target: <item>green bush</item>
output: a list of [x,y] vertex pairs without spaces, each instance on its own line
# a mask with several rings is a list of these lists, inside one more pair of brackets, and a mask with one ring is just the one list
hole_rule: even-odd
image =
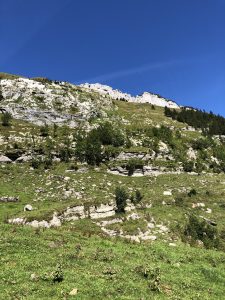
[[195,150],[202,150],[206,149],[211,146],[213,145],[213,140],[211,139],[205,139],[201,138],[197,140],[194,140],[192,143],[192,148]]
[[49,128],[47,124],[45,124],[45,125],[40,127],[40,136],[45,137],[49,136]]
[[163,125],[162,124],[160,128],[154,127],[152,129],[152,135],[160,140],[164,141],[165,142],[169,142],[171,141],[173,136],[172,133],[171,129],[170,128]]
[[103,157],[102,155],[101,142],[99,139],[97,132],[94,130],[92,130],[87,137],[86,141],[85,154],[85,159],[88,164],[93,165],[99,165],[102,161]]
[[207,223],[204,219],[200,219],[196,216],[194,215],[190,215],[187,223],[184,230],[183,237],[184,241],[188,241],[193,245],[197,244],[198,241],[202,241],[205,247],[208,248],[218,248],[219,244],[219,241],[217,229],[213,226]]
[[12,119],[12,115],[8,112],[4,112],[6,113],[3,113],[1,119],[3,127],[4,126],[10,126],[10,123]]
[[127,164],[126,167],[126,168],[128,171],[128,175],[131,176],[132,176],[135,170],[138,169],[143,169],[143,161],[138,159],[130,159]]
[[104,159],[106,160],[110,160],[110,158],[115,158],[119,155],[120,151],[119,148],[115,147],[111,145],[107,145],[106,147],[105,145],[104,154]]
[[95,128],[89,132],[87,136],[85,136],[85,133],[81,133],[77,134],[76,139],[76,144],[75,155],[80,161],[84,161],[91,165],[99,165],[102,161],[103,160],[102,147],[101,141],[100,141],[98,132]]
[[188,193],[189,198],[190,197],[195,196],[197,195],[197,191],[195,189],[191,189]]
[[42,162],[41,160],[35,157],[32,157],[31,164],[30,162],[32,168],[33,167],[35,169],[37,169],[41,166]]
[[126,202],[129,197],[128,193],[126,192],[125,188],[121,187],[116,187],[115,193],[115,197],[117,208],[116,212],[119,213],[123,213],[125,212]]
[[183,162],[183,170],[186,172],[192,172],[194,169],[194,162],[192,161],[187,161]]
[[116,147],[117,147],[121,146],[125,144],[125,138],[121,131],[122,130],[120,130],[112,125],[112,124],[108,122],[104,122],[106,123],[102,123],[97,129],[97,132],[99,136],[99,139],[103,145],[112,145]]

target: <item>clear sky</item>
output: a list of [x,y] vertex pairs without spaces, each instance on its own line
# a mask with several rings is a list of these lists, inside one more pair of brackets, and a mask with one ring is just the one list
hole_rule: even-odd
[[99,82],[135,95],[147,91],[158,93],[179,103],[213,111],[225,116],[225,0],[37,0],[0,0],[0,71],[24,75],[28,77],[40,76],[77,83],[90,82]]

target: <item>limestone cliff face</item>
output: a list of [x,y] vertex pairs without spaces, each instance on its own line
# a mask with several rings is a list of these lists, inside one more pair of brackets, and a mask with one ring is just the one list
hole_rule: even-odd
[[79,121],[87,121],[91,118],[97,116],[104,116],[106,110],[111,109],[113,105],[112,100],[118,100],[137,103],[147,103],[161,107],[180,108],[176,103],[163,98],[157,95],[146,92],[139,96],[135,97],[117,90],[115,90],[108,86],[99,84],[90,84],[86,83],[78,86],[65,82],[47,80],[42,78],[34,79],[20,78],[8,78],[0,80],[0,108],[9,112],[17,119],[21,119],[29,121],[39,125],[45,123],[49,124],[54,123],[59,124],[65,124],[71,127],[75,127]]
[[87,83],[80,85],[80,86],[88,90],[96,91],[97,92],[102,95],[106,95],[112,98],[113,99],[121,100],[130,102],[141,103],[147,103],[158,106],[164,107],[175,108],[179,108],[179,105],[173,101],[169,100],[166,99],[158,95],[147,92],[145,92],[141,95],[137,96],[131,96],[130,94],[124,93],[118,90],[115,90],[110,87],[106,85],[102,85],[98,83],[92,84]]
[[48,123],[65,123],[71,127],[75,126],[78,120],[87,120],[91,117],[103,114],[105,109],[111,108],[112,104],[112,98],[103,96],[99,94],[65,82],[60,82],[44,80],[40,81],[23,78],[17,78],[15,79],[6,79],[0,80],[0,90],[1,94],[0,101],[0,107],[12,113],[14,118],[27,120],[37,124]]

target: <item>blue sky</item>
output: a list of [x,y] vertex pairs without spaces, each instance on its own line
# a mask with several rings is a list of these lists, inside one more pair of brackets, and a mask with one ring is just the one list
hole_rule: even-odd
[[158,93],[179,103],[213,111],[225,116],[225,0],[38,0],[0,0],[0,71],[19,74],[29,77],[40,76],[77,83],[87,82],[98,82],[112,86],[135,95],[147,91]]

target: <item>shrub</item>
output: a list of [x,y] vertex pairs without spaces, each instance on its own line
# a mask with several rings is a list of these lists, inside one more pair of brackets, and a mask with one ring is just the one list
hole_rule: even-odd
[[161,279],[160,268],[158,267],[155,268],[150,270],[149,273],[148,277],[149,279],[149,287],[151,291],[159,292],[161,291],[160,287],[161,283]]
[[135,203],[133,204],[138,204],[143,198],[143,196],[139,190],[136,190],[135,193],[135,195],[132,195],[131,198],[131,202]]
[[45,125],[40,127],[40,135],[43,137],[47,137],[49,134],[49,128],[47,124],[45,124]]
[[122,133],[118,128],[114,128],[112,124],[108,122],[105,122],[98,127],[97,130],[99,137],[99,138],[103,145],[112,145],[116,147],[124,145],[125,141],[124,135]]
[[186,242],[188,240],[190,243],[196,245],[199,240],[203,242],[204,246],[207,248],[216,248],[219,246],[219,242],[217,229],[213,226],[207,223],[204,219],[200,219],[194,215],[190,215],[189,218],[188,222],[185,227],[184,231],[183,238]]
[[57,268],[54,273],[53,272],[52,279],[53,283],[58,283],[63,281],[64,279],[64,277],[61,264],[58,264]]
[[[0,92],[0,101],[4,99],[1,89]],[[1,77],[0,79],[1,81]]]
[[37,169],[41,166],[42,162],[40,159],[33,157],[32,156],[31,165],[34,169]]
[[81,161],[86,161],[88,164],[93,165],[99,165],[103,158],[101,146],[102,145],[97,131],[96,129],[92,129],[86,137],[79,133],[76,138],[76,145],[75,154],[77,158]]
[[123,187],[116,187],[115,194],[116,203],[117,207],[117,211],[115,212],[119,213],[123,213],[125,212],[126,202],[126,201],[129,197],[126,191]]
[[4,126],[10,126],[10,121],[11,123],[12,116],[9,112],[5,112],[5,114],[4,112],[1,118],[2,122],[3,127]]
[[158,138],[158,139],[163,141],[166,142],[170,142],[172,139],[172,133],[171,129],[163,125],[162,124],[160,128],[154,127],[152,128],[152,132],[153,136]]
[[127,164],[126,167],[126,168],[128,171],[128,175],[131,176],[132,176],[136,168],[137,169],[143,169],[143,162],[142,160],[134,159],[130,159]]
[[183,168],[185,172],[192,172],[194,168],[194,162],[192,161],[185,161],[183,164]]
[[53,127],[53,137],[56,138],[57,137],[57,133],[58,127],[54,122]]
[[197,191],[195,189],[191,189],[188,193],[188,196],[191,197],[192,196],[196,196],[197,195]]
[[209,139],[205,139],[201,138],[197,140],[194,140],[192,143],[192,148],[195,150],[202,150],[206,149],[211,146],[212,146],[213,142],[213,140]]
[[93,165],[99,165],[103,158],[101,151],[102,151],[101,147],[101,143],[98,137],[98,135],[96,131],[94,130],[92,130],[89,134],[86,140],[85,155],[85,159],[88,164]]
[[118,148],[111,145],[107,145],[109,146],[105,146],[104,153],[104,158],[105,160],[109,160],[111,158],[116,158],[119,154],[120,152]]

